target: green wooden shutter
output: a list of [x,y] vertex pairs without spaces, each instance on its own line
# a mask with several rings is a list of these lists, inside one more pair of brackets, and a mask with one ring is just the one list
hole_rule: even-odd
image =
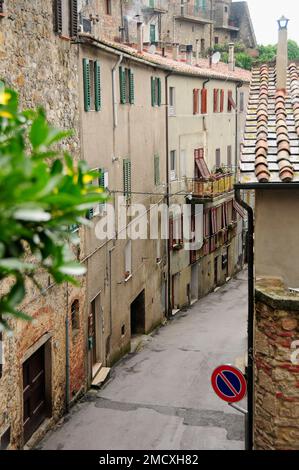
[[91,101],[90,84],[90,73],[89,60],[87,59],[83,59],[83,75],[84,95],[84,108],[86,112],[90,110]]
[[153,77],[151,77],[151,96],[152,106],[154,107],[156,104],[156,89],[155,78]]
[[130,159],[125,159],[123,162],[123,174],[124,190],[124,194],[127,199],[130,197],[131,193],[131,163]]
[[155,185],[159,185],[160,183],[160,162],[159,155],[156,154],[154,157],[154,181]]
[[119,70],[119,74],[120,92],[120,100],[121,104],[125,104],[126,102],[126,73],[124,68],[120,66]]
[[95,96],[95,109],[96,111],[100,111],[101,107],[101,82],[100,65],[99,61],[95,61],[94,68],[94,76]]
[[159,78],[155,79],[157,80],[157,90],[158,94],[157,101],[158,106],[161,106],[161,79]]
[[135,100],[135,92],[134,77],[134,73],[129,68],[129,100],[130,104],[134,104]]

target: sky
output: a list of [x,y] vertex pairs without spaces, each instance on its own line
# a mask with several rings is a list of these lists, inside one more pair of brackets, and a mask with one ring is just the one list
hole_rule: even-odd
[[293,39],[299,44],[299,0],[247,0],[251,15],[258,43],[264,45],[277,43],[278,29],[277,20],[283,15],[290,19],[289,26],[289,39]]

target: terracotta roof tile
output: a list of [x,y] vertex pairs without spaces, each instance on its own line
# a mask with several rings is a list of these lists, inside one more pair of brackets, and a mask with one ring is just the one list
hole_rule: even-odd
[[297,65],[292,63],[288,68],[287,90],[276,90],[276,71],[273,65],[265,65],[253,68],[243,148],[240,165],[241,181],[245,182],[284,182],[299,181],[299,75]]

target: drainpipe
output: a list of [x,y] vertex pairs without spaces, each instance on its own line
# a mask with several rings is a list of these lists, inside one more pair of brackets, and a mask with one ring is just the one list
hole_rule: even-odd
[[[206,117],[204,114],[203,119],[203,131],[204,131],[208,130],[206,128]],[[205,88],[205,86],[210,80],[210,78],[206,79],[203,83],[203,88]]]
[[[169,103],[168,94],[168,79],[172,72],[168,72],[165,77],[165,100],[166,134],[166,192],[166,202],[168,210],[169,215],[170,198],[169,193],[170,193],[169,189],[169,111],[168,107]],[[168,235],[167,246],[167,305],[167,317],[170,318],[171,316],[171,253],[170,240]],[[168,221],[168,228],[169,226],[169,219]]]
[[119,67],[123,59],[123,55],[122,53],[116,63],[112,69],[112,88],[113,108],[113,121],[114,129],[117,127],[118,123],[118,117],[117,112],[118,104],[116,94],[116,71]]
[[68,287],[68,283],[66,283],[66,307],[65,330],[66,352],[66,381],[65,385],[66,407],[66,411],[68,414],[70,407],[70,371],[69,350],[69,300]]
[[246,437],[246,450],[253,450],[253,413],[254,391],[254,348],[253,344],[254,336],[254,222],[253,209],[242,200],[240,193],[240,189],[235,189],[235,200],[246,210],[248,217],[248,242],[247,246],[248,268],[248,353],[247,378],[247,408],[248,412],[247,416]]
[[236,111],[235,116],[236,114],[235,123],[235,168],[237,172],[239,158],[238,151],[239,147],[238,130],[239,132],[238,123],[238,104],[239,106],[238,92],[239,88],[243,87],[243,83],[242,82],[238,82],[236,86],[236,95],[235,99],[236,105]]
[[114,251],[115,247],[114,245],[109,251],[109,336],[107,337],[106,344],[106,365],[107,363],[107,358],[108,350],[110,350],[110,342],[112,334],[112,306],[112,252]]

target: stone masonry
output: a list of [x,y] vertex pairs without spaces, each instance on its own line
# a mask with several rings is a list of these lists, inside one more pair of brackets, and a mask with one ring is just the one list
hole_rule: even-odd
[[269,279],[258,282],[256,290],[256,318],[255,341],[255,402],[254,443],[255,449],[270,450],[299,450],[299,367],[294,354],[294,342],[299,339],[299,295],[290,293],[279,279]]

